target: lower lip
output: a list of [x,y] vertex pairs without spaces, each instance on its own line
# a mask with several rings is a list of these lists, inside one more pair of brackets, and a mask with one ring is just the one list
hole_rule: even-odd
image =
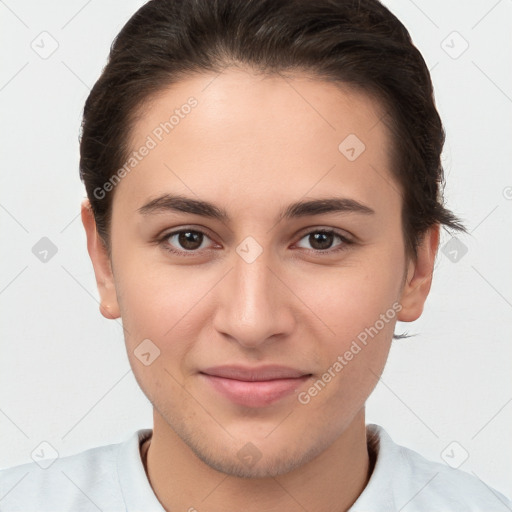
[[309,375],[298,378],[279,379],[263,381],[243,381],[213,376],[205,374],[201,374],[214,389],[226,397],[232,402],[238,405],[249,407],[262,407],[267,406],[293,393],[305,382],[310,379]]

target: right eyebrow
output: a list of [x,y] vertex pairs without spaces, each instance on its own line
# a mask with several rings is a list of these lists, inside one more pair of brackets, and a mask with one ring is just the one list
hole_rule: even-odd
[[[230,219],[226,210],[212,203],[179,195],[165,194],[151,200],[136,210],[143,215],[147,215],[177,211],[201,216],[218,220],[227,223]],[[330,197],[310,200],[300,201],[291,204],[279,213],[277,220],[297,218],[324,214],[337,213],[357,213],[366,215],[370,215],[376,213],[373,209],[359,202],[349,198],[337,197]]]
[[229,221],[229,216],[225,210],[206,201],[199,200],[178,195],[165,194],[152,200],[136,210],[143,215],[163,213],[176,211],[186,213],[198,215],[215,219],[224,222]]

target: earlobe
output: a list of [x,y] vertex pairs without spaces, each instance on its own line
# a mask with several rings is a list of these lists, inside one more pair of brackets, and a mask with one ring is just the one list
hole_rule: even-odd
[[94,270],[97,285],[100,296],[100,312],[106,319],[115,319],[120,317],[120,313],[115,286],[115,283],[110,260],[107,249],[97,231],[96,224],[90,203],[88,199],[84,199],[81,204],[81,216],[87,239],[87,248]]
[[431,288],[434,265],[439,243],[440,226],[437,224],[427,231],[418,247],[416,260],[409,263],[406,280],[402,290],[400,302],[403,307],[397,316],[398,320],[404,322],[410,322],[416,320],[421,316],[425,302]]

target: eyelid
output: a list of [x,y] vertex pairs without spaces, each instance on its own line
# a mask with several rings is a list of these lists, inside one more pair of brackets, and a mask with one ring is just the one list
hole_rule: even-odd
[[[211,240],[215,244],[213,237],[209,233],[209,229],[202,227],[185,226],[178,227],[169,231],[166,231],[156,237],[154,241],[157,244],[165,245],[168,239],[172,236],[185,232],[190,231],[195,233],[199,233]],[[166,249],[176,253],[188,255],[196,255],[210,248],[205,249],[190,251],[183,250],[177,249],[172,250],[166,247]]]
[[331,227],[325,226],[314,226],[312,227],[305,228],[299,232],[297,236],[301,238],[309,234],[316,233],[320,233],[325,232],[334,234],[338,236],[348,243],[355,242],[357,240],[355,236],[345,230],[338,228]]
[[311,249],[300,247],[293,247],[292,249],[301,249],[307,253],[312,254],[315,256],[319,255],[327,257],[339,254],[348,249],[348,246],[352,245],[356,242],[346,233],[334,228],[320,227],[307,228],[306,231],[299,235],[299,238],[295,245],[301,242],[301,240],[311,234],[320,233],[329,234],[339,238],[341,242],[340,244],[334,246],[324,250],[316,249],[311,248]]
[[213,238],[211,231],[207,228],[203,226],[191,225],[183,225],[177,227],[168,229],[163,231],[154,238],[157,239],[164,239],[176,234],[183,232],[190,231],[201,233],[207,236],[211,239]]
[[[323,254],[327,255],[341,251],[348,245],[355,243],[354,236],[343,230],[337,228],[322,226],[311,226],[299,232],[296,236],[298,239],[295,244],[299,242],[304,238],[309,235],[317,233],[325,233],[334,235],[339,237],[342,243],[335,247],[324,250],[300,248],[308,252],[316,254]],[[195,256],[212,249],[210,248],[189,251],[177,249],[171,246],[166,242],[170,237],[179,234],[183,232],[190,231],[201,234],[213,241],[207,229],[203,227],[184,226],[165,232],[156,238],[155,243],[163,245],[166,250],[174,254],[186,256]]]

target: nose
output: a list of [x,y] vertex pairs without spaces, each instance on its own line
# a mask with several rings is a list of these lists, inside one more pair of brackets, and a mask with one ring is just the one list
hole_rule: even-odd
[[272,262],[264,251],[256,260],[249,263],[237,254],[234,257],[233,268],[222,281],[217,291],[219,300],[214,319],[214,326],[217,331],[247,349],[255,349],[261,346],[281,339],[293,331],[295,324],[295,318],[293,314],[293,294],[285,284],[286,278],[280,274],[279,266]]

